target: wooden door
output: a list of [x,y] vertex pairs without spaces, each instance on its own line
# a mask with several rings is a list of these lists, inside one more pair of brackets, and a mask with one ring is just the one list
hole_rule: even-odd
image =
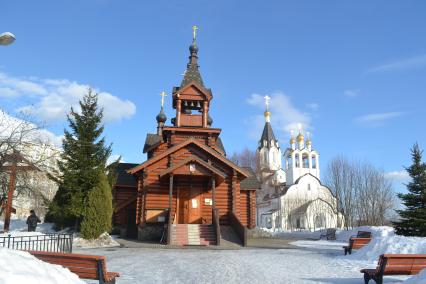
[[178,223],[183,224],[197,224],[201,223],[201,206],[200,189],[196,187],[191,187],[187,188],[183,187],[179,187],[178,192]]

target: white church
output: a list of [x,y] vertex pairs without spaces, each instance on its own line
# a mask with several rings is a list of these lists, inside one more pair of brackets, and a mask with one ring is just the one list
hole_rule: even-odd
[[262,184],[261,188],[257,193],[257,226],[272,229],[291,230],[315,230],[327,228],[343,228],[343,217],[336,209],[337,202],[330,189],[321,183],[320,174],[319,153],[312,148],[312,142],[308,134],[306,142],[300,125],[297,137],[292,134],[289,142],[289,146],[284,152],[284,167],[282,167],[282,154],[281,149],[272,129],[270,118],[271,114],[269,110],[269,97],[265,97],[266,102],[265,123],[262,135],[257,148],[258,166],[258,177]]

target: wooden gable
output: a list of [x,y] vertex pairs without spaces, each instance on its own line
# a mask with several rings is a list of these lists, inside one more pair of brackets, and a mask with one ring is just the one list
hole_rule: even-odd
[[182,100],[193,100],[202,101],[206,100],[209,101],[213,98],[212,97],[211,93],[201,86],[195,82],[194,81],[182,88],[177,90],[173,95],[174,99],[178,98]]
[[[223,164],[239,173],[242,179],[247,177],[250,175],[246,171],[235,164],[231,161],[227,159],[213,149],[208,146],[204,145],[192,138],[191,138],[179,144],[174,146],[139,165],[133,168],[128,170],[129,173],[134,174],[144,169],[149,166],[151,166],[162,160],[166,159],[169,156],[181,149],[186,148],[189,144],[195,147],[196,151],[201,151],[201,153],[207,154],[207,157],[212,157],[220,163]],[[195,154],[191,154],[192,157]]]

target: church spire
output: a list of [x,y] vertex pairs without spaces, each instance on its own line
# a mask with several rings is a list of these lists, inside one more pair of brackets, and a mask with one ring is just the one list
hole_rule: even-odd
[[259,142],[259,148],[261,148],[265,146],[269,148],[273,147],[274,145],[278,146],[278,142],[276,138],[275,137],[270,121],[270,116],[271,114],[269,110],[269,103],[271,98],[269,96],[265,96],[264,98],[265,100],[265,104],[266,108],[264,113],[265,119],[265,124],[260,141]]
[[183,80],[180,87],[183,87],[187,85],[193,81],[200,85],[200,86],[204,87],[203,81],[201,77],[201,75],[198,69],[199,65],[198,64],[198,47],[196,41],[197,32],[198,28],[197,26],[193,26],[193,39],[192,43],[189,48],[190,53],[189,60],[186,71],[185,71]]

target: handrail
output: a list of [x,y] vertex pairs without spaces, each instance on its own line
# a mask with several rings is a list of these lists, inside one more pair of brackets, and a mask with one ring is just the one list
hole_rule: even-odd
[[239,237],[243,244],[243,246],[247,246],[247,229],[241,222],[236,215],[232,212],[231,211],[228,215],[229,217],[229,221],[231,226],[235,231]]
[[220,241],[221,237],[220,232],[219,215],[219,209],[212,209],[212,222],[214,229],[216,237],[216,245],[220,246]]

